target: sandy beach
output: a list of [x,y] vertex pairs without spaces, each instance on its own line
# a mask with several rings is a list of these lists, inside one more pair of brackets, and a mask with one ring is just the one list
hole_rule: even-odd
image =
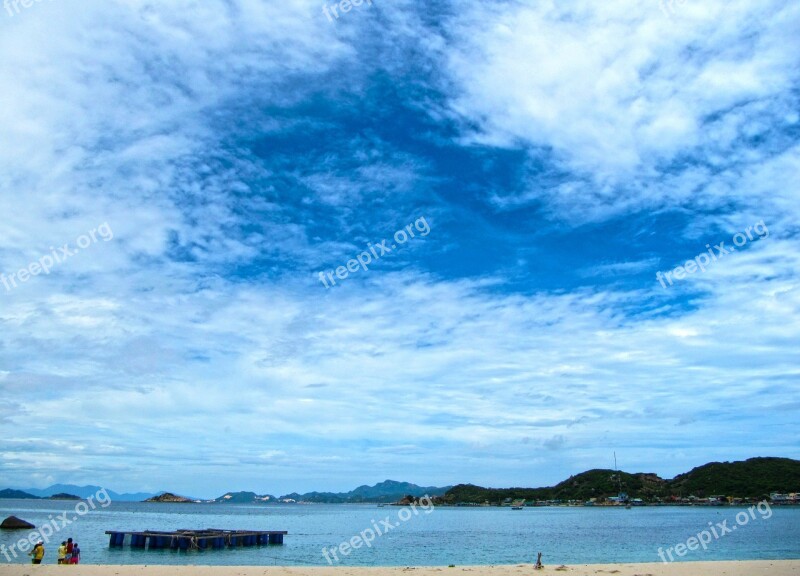
[[65,570],[74,576],[286,576],[439,576],[445,574],[468,574],[484,576],[528,575],[547,576],[557,576],[567,574],[574,576],[616,575],[623,576],[800,576],[800,560],[778,561],[683,562],[670,564],[656,563],[574,565],[565,566],[551,565],[537,572],[530,564],[491,566],[420,567],[277,567],[253,566],[191,566],[145,565],[113,566],[109,565],[84,565],[65,567],[54,565],[10,565],[0,566],[0,576],[63,575]]

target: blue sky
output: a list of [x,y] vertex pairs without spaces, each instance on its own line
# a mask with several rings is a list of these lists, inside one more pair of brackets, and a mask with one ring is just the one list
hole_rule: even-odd
[[[708,461],[764,456],[799,457],[800,159],[800,6],[789,1],[453,2],[372,1],[329,20],[318,1],[191,0],[52,0],[0,8],[0,274],[0,486],[41,487],[55,482],[102,484],[117,491],[170,490],[204,497],[238,489],[272,493],[349,488],[390,478],[424,484],[549,485],[588,468],[611,467],[615,450],[622,469],[672,476]],[[423,221],[430,229],[327,289],[319,279],[408,225]],[[656,278],[748,230],[755,231],[733,252],[663,287]],[[65,246],[75,254],[40,271]]]

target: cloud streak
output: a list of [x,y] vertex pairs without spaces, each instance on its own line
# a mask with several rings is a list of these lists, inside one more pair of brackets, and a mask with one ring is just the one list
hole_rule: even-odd
[[[704,462],[762,455],[797,456],[798,427],[784,400],[797,392],[798,226],[797,71],[794,63],[798,9],[787,2],[687,3],[666,19],[657,6],[499,2],[459,8],[448,3],[380,3],[330,24],[311,1],[268,5],[254,1],[153,4],[137,0],[85,3],[80,10],[64,0],[0,20],[0,211],[0,271],[17,270],[105,221],[115,238],[11,291],[0,290],[0,482],[21,487],[59,482],[103,484],[119,491],[171,490],[204,497],[239,488],[265,492],[345,489],[390,477],[425,484],[546,485],[584,469],[607,466],[615,449],[625,469],[674,474]],[[330,290],[321,290],[317,272],[340,264],[423,213],[435,232]],[[710,240],[729,237],[763,218],[771,236],[664,292],[654,274],[684,261]]]

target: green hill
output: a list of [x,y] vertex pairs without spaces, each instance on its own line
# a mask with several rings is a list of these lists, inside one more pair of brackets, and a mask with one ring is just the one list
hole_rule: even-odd
[[463,484],[456,486],[447,492],[444,499],[450,503],[464,502],[469,503],[497,503],[507,499],[525,499],[529,501],[542,500],[588,500],[592,498],[605,498],[618,495],[620,488],[632,498],[651,499],[665,494],[665,481],[656,475],[643,473],[633,474],[606,469],[593,469],[571,477],[553,487],[531,488],[485,488],[468,484]]
[[627,493],[629,497],[652,501],[672,496],[685,497],[692,495],[700,498],[716,495],[761,499],[773,492],[800,492],[800,461],[786,458],[753,458],[745,461],[707,464],[696,468],[671,480],[665,480],[652,473],[630,473],[605,469],[594,469],[573,476],[552,487],[530,488],[485,488],[469,484],[460,484],[447,491],[443,498],[446,503],[485,503],[498,504],[508,499],[584,501],[594,498],[602,499],[617,495],[621,491]]
[[446,502],[454,504],[459,503],[483,503],[487,501],[490,503],[498,503],[508,498],[513,500],[524,499],[533,501],[539,499],[550,499],[551,493],[551,488],[485,488],[470,484],[459,484],[448,490],[443,497]]
[[800,490],[800,461],[786,458],[765,457],[736,462],[713,462],[693,469],[689,472],[675,477],[670,483],[670,489],[673,494],[686,496],[692,494],[701,497],[713,495],[722,495],[744,497],[766,497],[772,492],[795,492]]
[[626,493],[632,498],[650,499],[664,495],[667,482],[655,474],[641,473],[632,474],[625,472],[608,469],[594,469],[569,478],[552,488],[552,499],[569,500],[587,500],[594,498],[617,496],[620,491]]

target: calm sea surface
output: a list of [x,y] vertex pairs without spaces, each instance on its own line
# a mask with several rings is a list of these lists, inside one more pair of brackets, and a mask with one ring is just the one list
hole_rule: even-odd
[[[370,505],[284,505],[156,504],[116,502],[82,515],[56,535],[59,542],[71,536],[80,543],[83,563],[102,564],[299,565],[326,565],[321,548],[336,546],[383,520],[398,526],[375,540],[370,548],[362,547],[339,559],[341,565],[426,565],[509,564],[534,561],[536,551],[542,551],[545,564],[558,564],[660,561],[657,550],[681,543],[709,526],[708,522],[736,525],[736,515],[743,508],[677,507],[609,508],[527,508],[516,512],[507,508],[437,508],[427,515],[423,510],[404,521],[398,516],[401,508]],[[760,515],[710,543],[707,550],[689,551],[681,560],[800,559],[800,508],[772,508],[772,516],[766,520]],[[110,549],[105,531],[198,529],[211,527],[229,529],[288,530],[284,545],[188,552]],[[0,500],[0,518],[13,514],[40,526],[63,511],[74,517],[75,502],[60,501]],[[28,531],[0,531],[0,543],[8,548]],[[45,563],[55,563],[56,547],[52,541],[47,547]],[[28,555],[22,554],[11,562],[28,562]]]

